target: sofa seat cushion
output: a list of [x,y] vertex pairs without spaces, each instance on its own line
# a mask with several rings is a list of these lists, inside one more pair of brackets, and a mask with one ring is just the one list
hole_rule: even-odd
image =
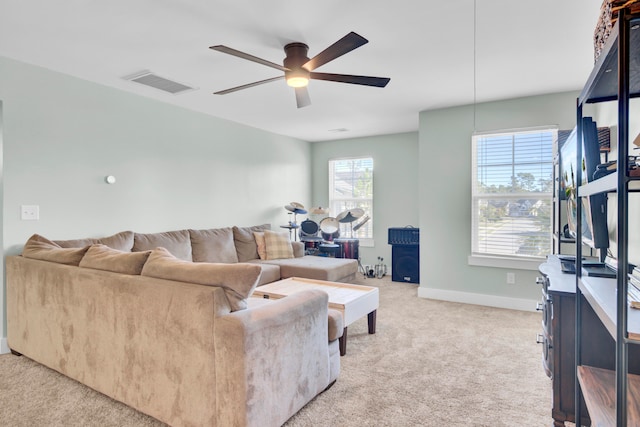
[[123,231],[108,237],[98,238],[89,238],[69,240],[54,240],[55,243],[64,248],[80,248],[89,246],[95,244],[102,244],[114,249],[125,252],[131,252],[134,241],[134,232],[130,231]]
[[23,257],[69,265],[78,266],[89,247],[77,248],[64,248],[44,237],[34,233],[25,244],[22,254]]
[[250,227],[240,227],[234,226],[233,229],[234,241],[239,262],[245,262],[250,260],[259,259],[255,237],[253,233],[255,231],[259,231],[270,230],[270,224],[264,224]]
[[259,260],[252,260],[247,262],[247,264],[259,265],[261,269],[261,273],[258,285],[259,286],[277,281],[281,279],[280,272],[280,267],[277,265],[263,263]]
[[180,260],[193,261],[190,235],[188,230],[179,230],[175,231],[145,234],[134,233],[134,242],[132,250],[137,252],[151,250],[160,247],[167,249],[170,253]]
[[233,230],[230,226],[225,228],[198,230],[188,229],[190,235],[192,250],[192,257],[194,262],[227,263],[238,263],[238,258],[234,242]]
[[109,271],[123,274],[136,275],[140,275],[144,265],[152,251],[132,252],[125,252],[117,250],[101,244],[96,244],[89,247],[79,264],[80,267]]
[[271,260],[261,260],[255,262],[277,265],[280,267],[280,275],[282,279],[293,277],[302,277],[311,279],[331,281],[343,281],[353,278],[357,272],[358,267],[357,260],[351,259],[334,258],[313,256],[305,256],[298,258]]
[[246,300],[251,294],[257,285],[261,270],[259,266],[238,263],[232,264],[202,263],[195,263],[178,259],[171,254],[167,249],[161,247],[153,250],[143,268],[141,275],[158,278],[205,285],[222,287],[229,301],[231,312],[246,309]]
[[266,285],[267,283],[276,282],[280,279],[280,266],[273,264],[267,264],[262,261],[258,259],[253,259],[255,260],[247,261],[247,264],[259,265],[262,272],[260,275],[260,279],[258,283],[258,286]]

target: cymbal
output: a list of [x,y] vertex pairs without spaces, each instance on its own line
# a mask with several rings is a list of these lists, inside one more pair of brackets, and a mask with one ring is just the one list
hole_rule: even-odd
[[327,208],[323,208],[319,206],[310,209],[310,213],[316,215],[328,214],[329,213],[329,209]]
[[352,208],[354,209],[347,210],[339,214],[336,218],[340,223],[348,223],[352,222],[356,220],[364,215],[364,210],[360,208]]
[[306,214],[307,212],[302,204],[295,202],[291,202],[291,203],[284,206],[286,210],[298,214]]

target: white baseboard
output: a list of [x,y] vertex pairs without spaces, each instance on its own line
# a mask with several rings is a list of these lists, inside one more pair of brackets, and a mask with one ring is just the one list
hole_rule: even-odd
[[10,353],[10,349],[7,342],[7,338],[6,337],[2,337],[0,340],[0,354]]
[[479,294],[423,287],[419,287],[418,292],[418,296],[422,298],[439,300],[462,303],[488,306],[493,307],[517,310],[526,311],[536,311],[536,304],[538,301],[534,300],[522,299],[483,294]]

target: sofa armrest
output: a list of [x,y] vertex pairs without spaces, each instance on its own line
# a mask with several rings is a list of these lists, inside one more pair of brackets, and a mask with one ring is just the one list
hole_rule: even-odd
[[299,258],[304,256],[305,254],[305,246],[303,242],[299,242],[295,241],[291,242],[293,250],[294,256],[295,258]]
[[281,425],[315,396],[329,385],[328,312],[328,297],[325,292],[309,289],[252,309],[234,312],[217,318],[215,324],[217,425],[244,425],[248,426]]

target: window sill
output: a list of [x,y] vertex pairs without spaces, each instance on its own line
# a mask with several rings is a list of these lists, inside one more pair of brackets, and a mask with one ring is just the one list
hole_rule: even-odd
[[523,259],[506,257],[474,255],[470,255],[468,258],[468,265],[477,266],[500,268],[531,270],[537,271],[540,264],[546,261],[544,258]]
[[362,247],[375,247],[374,240],[375,239],[367,238],[363,238],[359,239],[359,246]]

